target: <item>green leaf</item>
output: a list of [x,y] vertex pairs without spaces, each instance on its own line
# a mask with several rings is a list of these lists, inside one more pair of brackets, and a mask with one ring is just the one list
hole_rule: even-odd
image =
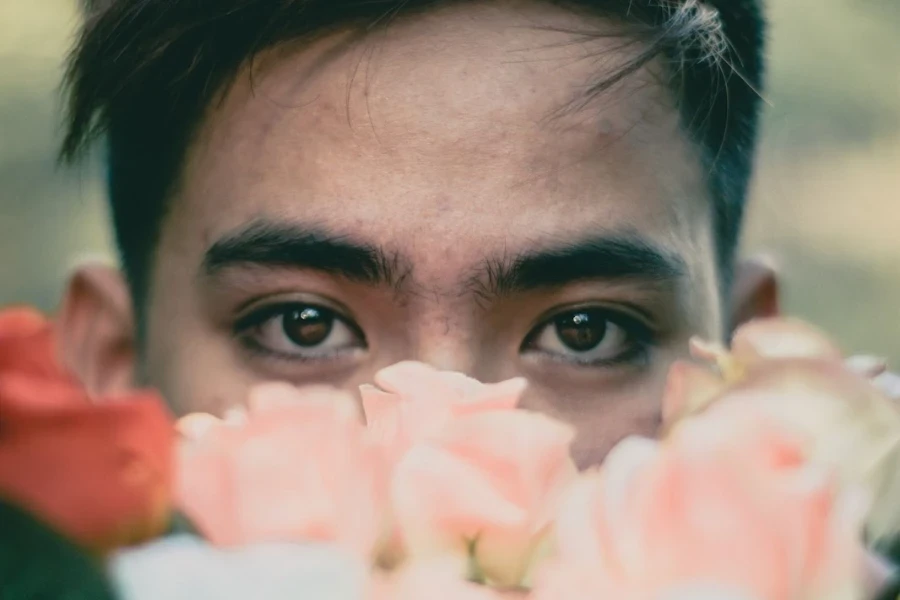
[[164,536],[172,536],[182,534],[187,534],[202,538],[204,537],[199,531],[199,530],[189,518],[183,513],[175,511],[171,514],[169,524]]
[[91,556],[20,508],[0,499],[0,600],[111,600],[115,597],[99,563]]
[[[895,568],[900,569],[900,535],[896,535],[882,541],[876,545],[875,549],[881,556],[889,561]],[[883,591],[879,595],[877,600],[896,600],[900,599],[900,577],[895,577]]]

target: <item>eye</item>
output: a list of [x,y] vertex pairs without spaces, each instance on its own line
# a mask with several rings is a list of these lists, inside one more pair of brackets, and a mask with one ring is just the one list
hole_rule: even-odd
[[593,308],[574,310],[558,314],[536,328],[527,338],[524,350],[541,353],[554,359],[588,366],[620,363],[638,359],[645,355],[652,337],[649,327],[634,317],[606,309]]
[[312,304],[287,304],[263,308],[242,318],[235,328],[239,338],[251,349],[292,359],[315,359],[328,358],[341,353],[366,347],[365,340],[359,328],[333,310]]

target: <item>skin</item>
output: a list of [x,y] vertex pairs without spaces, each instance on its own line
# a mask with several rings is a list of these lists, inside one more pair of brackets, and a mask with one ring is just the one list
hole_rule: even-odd
[[[62,320],[68,357],[92,388],[104,392],[138,382],[159,388],[178,414],[197,410],[218,413],[242,402],[251,385],[274,378],[302,385],[328,383],[351,391],[390,364],[411,358],[492,382],[522,375],[531,382],[523,405],[572,423],[579,431],[574,451],[579,464],[595,464],[624,435],[655,433],[659,420],[659,400],[669,364],[686,354],[691,335],[720,339],[727,335],[711,222],[712,205],[698,151],[680,126],[678,114],[654,64],[580,109],[565,110],[586,85],[629,57],[618,36],[585,42],[535,24],[609,32],[612,26],[544,4],[505,2],[452,6],[400,20],[362,39],[346,31],[269,50],[244,72],[207,113],[194,140],[160,236],[146,318],[146,337],[137,348],[126,289],[119,276],[106,268],[85,268],[72,280]],[[774,288],[766,274],[739,283],[741,318],[774,310]],[[329,313],[337,317],[320,345],[296,344],[327,328]],[[310,307],[326,318],[307,325],[294,317]],[[373,256],[378,278],[356,271]],[[337,248],[305,243],[311,240],[343,244]],[[362,257],[344,246],[364,247]]]

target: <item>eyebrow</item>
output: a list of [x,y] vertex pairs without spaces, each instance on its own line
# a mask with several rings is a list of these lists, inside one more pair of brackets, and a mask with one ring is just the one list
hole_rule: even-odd
[[[502,296],[548,288],[558,288],[578,281],[593,280],[626,280],[654,283],[671,282],[686,275],[686,263],[681,256],[665,250],[638,234],[610,234],[590,237],[544,249],[525,252],[511,257],[487,258],[469,280],[469,289],[483,298]],[[337,235],[320,228],[263,220],[259,220],[219,238],[205,253],[201,270],[209,277],[229,268],[253,266],[319,270],[370,286],[389,285],[399,290],[411,271],[399,257],[373,245],[354,241],[347,236]]]
[[612,235],[591,237],[542,250],[527,252],[511,258],[488,259],[472,280],[473,287],[481,296],[500,296],[546,288],[558,288],[574,282],[587,280],[634,281],[657,283],[670,283],[685,276],[687,269],[685,260],[678,254],[665,250],[648,240],[636,234],[618,234]]
[[312,227],[258,220],[243,228],[228,234],[216,241],[205,253],[201,271],[213,277],[225,269],[244,266],[279,267],[316,270],[344,277],[349,280],[369,285],[386,285],[399,286],[403,278],[400,272],[398,258],[373,245],[354,242],[346,236],[334,235],[325,230]]

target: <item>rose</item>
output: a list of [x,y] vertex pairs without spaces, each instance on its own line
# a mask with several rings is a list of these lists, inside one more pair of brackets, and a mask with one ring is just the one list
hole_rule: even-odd
[[376,546],[384,534],[387,489],[386,472],[374,447],[369,443],[354,401],[350,396],[328,388],[297,389],[287,384],[273,383],[259,386],[251,390],[248,409],[241,420],[221,421],[210,416],[193,415],[180,420],[179,427],[185,435],[180,462],[178,504],[210,541],[221,546],[280,541],[307,541],[332,542],[369,559],[377,552]]
[[361,386],[361,396],[370,434],[379,443],[393,468],[391,490],[396,527],[394,537],[395,554],[407,553],[415,560],[448,554],[470,557],[473,576],[501,585],[519,585],[528,575],[532,563],[540,555],[549,529],[553,507],[563,486],[576,472],[567,452],[573,435],[569,428],[542,416],[514,410],[527,384],[520,378],[487,385],[460,373],[440,371],[423,363],[403,362],[376,373],[376,386]]
[[525,584],[545,549],[558,502],[565,487],[575,476],[575,467],[569,455],[569,445],[574,435],[570,428],[542,415],[521,411],[492,411],[457,417],[426,441],[413,446],[396,467],[392,481],[392,500],[400,533],[407,550],[414,559],[448,553],[469,556],[472,562],[471,576],[502,587]]
[[460,373],[443,372],[421,363],[403,362],[383,370],[374,377],[378,387],[362,386],[361,394],[370,434],[379,443],[393,468],[391,476],[391,495],[395,524],[395,540],[414,562],[444,556],[466,557],[470,562],[468,576],[500,586],[515,586],[525,582],[544,549],[557,502],[565,485],[575,476],[575,468],[568,454],[573,432],[569,427],[537,414],[514,410],[527,384],[522,378],[486,385]]
[[515,409],[526,386],[526,381],[520,377],[494,384],[485,384],[459,373],[443,371],[419,362],[405,361],[379,371],[375,376],[377,386],[365,385],[360,388],[363,408],[370,433],[385,449],[386,456],[395,464],[413,444],[439,432],[453,418],[482,412]]
[[561,507],[557,524],[558,556],[539,576],[534,599],[624,597],[638,600],[690,596],[704,590],[719,598],[749,598],[775,600],[810,598],[857,598],[863,553],[858,542],[862,516],[860,496],[839,486],[826,469],[809,462],[802,445],[791,434],[764,417],[719,413],[693,418],[662,444],[636,437],[623,441],[611,452],[601,470],[585,475],[572,487]]
[[866,376],[878,376],[883,368],[870,364],[848,368],[835,344],[823,333],[809,325],[793,320],[769,319],[753,322],[739,329],[735,334],[730,352],[710,344],[694,343],[697,355],[719,366],[717,373],[698,365],[681,362],[672,366],[663,400],[663,413],[669,427],[676,426],[686,416],[712,405],[717,409],[764,414],[792,428],[803,437],[806,448],[819,461],[835,467],[847,483],[862,483],[874,499],[867,518],[868,534],[877,541],[897,530],[897,504],[900,500],[900,479],[896,475],[900,466],[900,409]]
[[10,309],[0,313],[0,496],[30,511],[51,526],[87,548],[103,552],[120,545],[144,541],[162,533],[168,522],[171,492],[173,431],[169,415],[161,399],[153,392],[137,391],[110,398],[93,398],[57,360],[53,324],[31,309]]

